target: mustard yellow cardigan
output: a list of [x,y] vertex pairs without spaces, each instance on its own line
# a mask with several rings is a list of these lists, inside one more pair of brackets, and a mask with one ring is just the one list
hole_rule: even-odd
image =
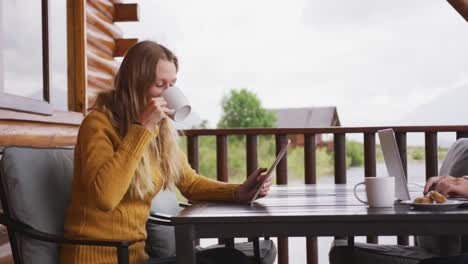
[[[155,192],[142,199],[132,199],[125,195],[128,189],[140,159],[151,140],[158,136],[140,125],[132,125],[125,137],[121,138],[112,125],[107,115],[99,111],[93,111],[84,120],[79,130],[78,138],[75,150],[74,173],[69,207],[67,211],[64,228],[65,236],[73,238],[108,240],[137,240],[146,238],[145,224],[148,217],[152,198],[160,191],[162,184],[161,176],[157,168],[153,168],[153,181],[156,187]],[[228,184],[219,182],[200,176],[190,167],[185,156],[183,156],[183,171],[181,181],[175,185],[187,199],[194,200],[233,201],[235,191],[239,188],[239,184]],[[60,262],[66,264],[87,263],[117,263],[116,249],[112,248],[89,246],[68,246],[61,247]],[[130,263],[141,263],[149,258],[144,250],[144,241],[129,247]]]

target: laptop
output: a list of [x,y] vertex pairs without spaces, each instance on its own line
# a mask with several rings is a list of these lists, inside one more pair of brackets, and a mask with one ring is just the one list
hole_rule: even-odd
[[[267,170],[265,179],[264,180],[261,184],[262,187],[267,180],[267,179],[271,178],[271,175],[273,171],[281,160],[287,151],[288,146],[289,146],[291,141],[289,139],[287,143],[287,144],[284,145],[279,152],[275,160],[268,170]],[[253,196],[250,201],[250,205],[254,205],[253,204],[259,195],[262,188],[259,188]]]
[[395,196],[398,200],[402,201],[411,200],[410,196],[407,183],[407,177],[404,170],[398,148],[393,129],[384,129],[377,132],[379,137],[382,150],[386,167],[389,175],[395,177]]

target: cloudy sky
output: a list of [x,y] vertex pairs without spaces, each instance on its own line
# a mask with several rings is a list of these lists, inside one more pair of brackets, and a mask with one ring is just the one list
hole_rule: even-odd
[[186,93],[200,116],[214,126],[221,115],[220,100],[232,88],[248,88],[259,96],[266,107],[301,107],[327,105],[337,105],[343,125],[361,125],[394,124],[418,106],[428,102],[448,91],[468,84],[468,25],[445,0],[403,0],[385,1],[363,0],[350,1],[326,0],[251,1],[245,0],[228,1],[208,0],[188,1],[160,0],[139,0],[140,10],[140,23],[121,23],[125,36],[156,40],[166,45],[176,52],[182,62],[178,84]]

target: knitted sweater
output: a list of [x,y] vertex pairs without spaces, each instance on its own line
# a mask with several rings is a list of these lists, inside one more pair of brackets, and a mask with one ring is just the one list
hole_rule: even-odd
[[[160,172],[156,166],[153,169],[153,182],[156,186],[155,191],[143,199],[131,198],[126,194],[144,151],[149,145],[150,141],[159,135],[139,125],[131,125],[126,136],[121,138],[112,125],[107,115],[99,111],[93,111],[84,120],[80,128],[75,149],[74,172],[70,201],[65,220],[64,231],[66,237],[73,238],[104,240],[144,240],[146,236],[145,224],[148,217],[152,199],[161,189],[162,181]],[[230,184],[214,181],[199,175],[190,167],[185,156],[181,156],[183,166],[181,180],[175,185],[187,199],[194,200],[233,201],[235,191],[239,188],[239,184]],[[91,246],[76,246],[64,245],[61,249],[61,263],[67,264],[84,263],[117,263],[117,256],[115,248]],[[139,263],[149,259],[144,250],[144,242],[138,242],[129,248],[130,263]]]

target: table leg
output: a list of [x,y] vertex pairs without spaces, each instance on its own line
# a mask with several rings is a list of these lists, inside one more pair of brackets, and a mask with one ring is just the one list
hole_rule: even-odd
[[175,225],[176,245],[176,264],[196,264],[195,243],[196,245],[195,232],[193,225]]

